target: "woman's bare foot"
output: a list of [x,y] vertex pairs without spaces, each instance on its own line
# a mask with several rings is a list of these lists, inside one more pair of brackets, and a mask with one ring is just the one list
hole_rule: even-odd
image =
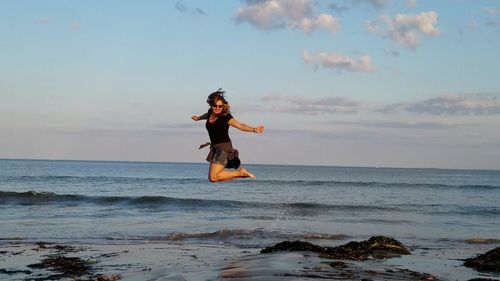
[[249,177],[254,180],[256,179],[256,176],[247,170],[243,167],[241,167],[240,172],[243,176],[244,177]]

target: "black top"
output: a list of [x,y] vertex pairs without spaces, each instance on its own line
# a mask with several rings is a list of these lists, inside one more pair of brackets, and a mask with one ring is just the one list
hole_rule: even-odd
[[[226,115],[222,115],[217,118],[213,123],[209,122],[209,117],[207,119],[206,124],[206,128],[208,132],[210,139],[212,145],[227,142],[231,141],[230,140],[228,132],[229,128],[228,122],[234,117],[229,113]],[[210,116],[212,109],[209,109],[208,114]]]

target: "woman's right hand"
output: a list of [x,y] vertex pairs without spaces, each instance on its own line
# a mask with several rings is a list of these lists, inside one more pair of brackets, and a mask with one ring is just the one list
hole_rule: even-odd
[[192,116],[191,119],[195,121],[199,121],[201,118],[198,116]]
[[263,133],[264,131],[264,126],[261,125],[255,128],[254,129],[253,131],[256,133]]

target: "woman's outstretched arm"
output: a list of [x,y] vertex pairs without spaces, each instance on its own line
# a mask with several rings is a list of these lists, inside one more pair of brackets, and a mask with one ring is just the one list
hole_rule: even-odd
[[246,124],[242,123],[238,121],[234,118],[233,118],[228,121],[228,124],[242,131],[258,133],[263,133],[264,131],[264,126],[260,125],[257,127],[253,127]]
[[204,120],[204,119],[208,119],[208,113],[206,113],[200,116],[192,116],[191,119],[195,121]]

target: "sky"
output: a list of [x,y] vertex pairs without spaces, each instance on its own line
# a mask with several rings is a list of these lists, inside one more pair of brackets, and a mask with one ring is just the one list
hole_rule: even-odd
[[208,109],[206,97],[222,86],[235,119],[251,126],[265,125],[264,134],[245,133],[231,127],[230,135],[243,163],[266,164],[471,169],[500,169],[500,2],[496,0],[190,0],[158,1],[98,0],[0,0],[0,158],[186,162],[204,163],[208,149],[199,150],[197,146],[209,140],[203,122],[192,122],[191,116],[204,114]]

